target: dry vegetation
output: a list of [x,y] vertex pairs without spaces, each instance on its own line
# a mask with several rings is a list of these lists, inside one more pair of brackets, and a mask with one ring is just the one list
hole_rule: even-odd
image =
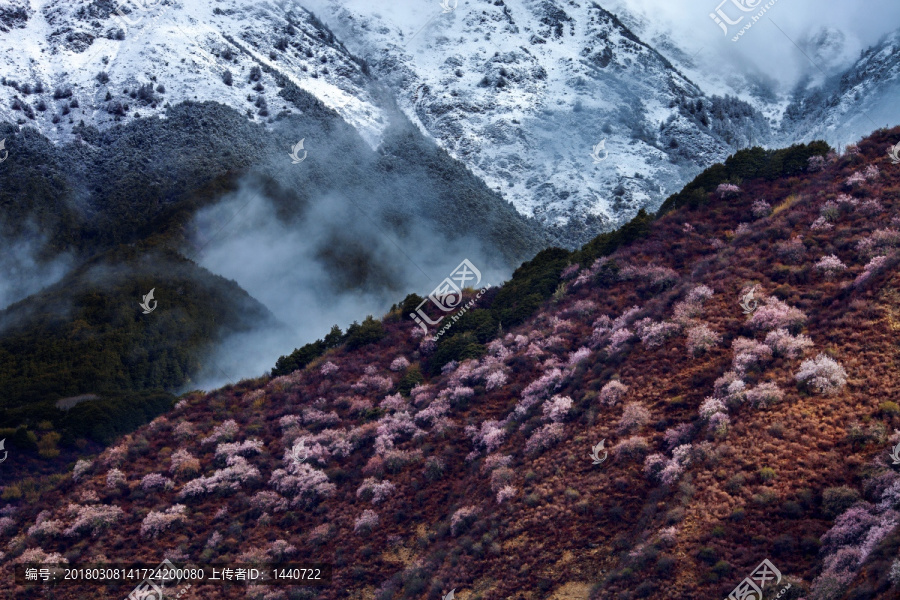
[[[301,370],[187,397],[175,408],[29,498],[8,483],[0,525],[3,559],[1,587],[10,598],[36,598],[37,592],[11,588],[10,564],[57,554],[71,562],[107,561],[323,561],[335,564],[332,587],[288,590],[193,588],[190,598],[439,598],[455,587],[458,599],[714,598],[726,595],[766,557],[793,585],[784,598],[896,598],[890,572],[900,546],[896,509],[900,507],[900,477],[887,456],[899,425],[898,382],[900,170],[884,152],[900,131],[883,131],[794,178],[737,182],[696,207],[681,207],[656,220],[649,235],[592,264],[565,269],[560,291],[531,318],[488,344],[483,357],[451,364],[406,395],[399,384],[414,370],[427,373],[433,346],[399,312],[384,317],[384,338],[356,349],[333,348]],[[603,438],[611,450],[607,461],[594,466],[587,454]],[[299,467],[288,456],[300,439],[311,454]],[[832,254],[847,267],[824,273],[815,263]],[[738,301],[753,287],[758,308],[746,316]],[[52,598],[83,598],[78,588],[59,588]]]

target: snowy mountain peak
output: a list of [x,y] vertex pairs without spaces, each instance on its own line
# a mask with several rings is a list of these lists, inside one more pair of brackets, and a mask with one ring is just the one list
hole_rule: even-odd
[[[762,117],[744,109],[727,118],[695,107],[704,94],[661,55],[640,40],[612,14],[597,5],[528,0],[464,1],[451,14],[442,14],[435,4],[431,14],[399,15],[361,0],[330,1],[315,8],[354,52],[364,57],[378,77],[396,91],[400,107],[452,154],[507,197],[523,214],[532,215],[558,231],[567,244],[586,239],[633,216],[641,207],[653,209],[702,165],[724,158],[736,148],[767,135]],[[591,148],[604,140],[609,157],[596,161]]]
[[0,120],[34,125],[53,139],[65,139],[80,120],[98,126],[161,113],[166,103],[215,100],[246,113],[250,119],[263,120],[282,111],[296,111],[289,101],[277,94],[283,77],[311,93],[360,131],[370,144],[376,146],[387,124],[385,113],[375,102],[364,65],[349,53],[315,17],[294,3],[235,5],[228,8],[214,7],[207,3],[164,0],[118,5],[109,1],[33,0],[30,6],[7,0],[0,10],[4,86],[0,90]]

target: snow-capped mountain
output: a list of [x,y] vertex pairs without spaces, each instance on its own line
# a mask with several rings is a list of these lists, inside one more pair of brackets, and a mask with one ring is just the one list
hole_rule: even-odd
[[[787,109],[782,127],[782,138],[800,141],[815,139],[824,139],[833,145],[853,143],[872,130],[896,125],[900,111],[900,30],[887,36],[879,43],[863,52],[861,57],[840,75],[831,77],[819,86],[798,86],[793,101]],[[826,49],[834,44],[824,44]]]
[[289,101],[277,95],[279,78],[286,78],[336,111],[375,147],[388,121],[372,95],[370,81],[361,65],[312,15],[293,3],[212,3],[189,0],[163,0],[121,4],[97,0],[0,0],[0,53],[3,57],[0,120],[35,126],[51,139],[65,139],[79,120],[99,126],[136,118],[162,114],[164,105],[185,100],[220,102],[246,113],[249,119],[263,120],[282,111],[296,110]]
[[641,208],[653,209],[702,169],[749,145],[781,145],[823,137],[833,143],[846,143],[896,119],[897,35],[891,36],[843,72],[850,48],[837,31],[821,30],[802,42],[807,51],[831,72],[846,73],[823,82],[818,70],[791,94],[779,93],[763,72],[709,69],[689,44],[621,1],[611,0],[612,13],[596,4],[535,0],[453,0],[416,3],[374,3],[367,0],[298,0],[206,3],[195,0],[148,0],[120,5],[108,0],[0,0],[0,120],[33,127],[53,141],[68,141],[80,122],[101,128],[142,117],[165,116],[164,108],[186,100],[218,102],[246,114],[250,121],[266,123],[282,112],[298,112],[298,106],[278,90],[288,82],[310,93],[354,127],[373,149],[378,149],[396,108],[524,215],[536,217],[562,245],[576,245],[631,218]]
[[751,106],[731,99],[712,99],[610,13],[597,5],[528,0],[471,0],[425,5],[416,13],[360,0],[329,0],[315,9],[352,51],[368,60],[373,72],[395,92],[399,106],[451,153],[514,203],[519,210],[561,230],[565,240],[578,241],[630,218],[641,207],[655,208],[703,166],[722,159],[737,148],[767,140],[768,124]]

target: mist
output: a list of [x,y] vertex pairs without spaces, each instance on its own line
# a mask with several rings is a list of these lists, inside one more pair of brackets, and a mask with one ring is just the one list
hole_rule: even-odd
[[209,358],[209,363],[191,386],[208,390],[240,379],[264,375],[270,371],[278,357],[323,336],[337,323],[345,332],[348,325],[369,315],[379,318],[411,292],[426,296],[466,258],[482,272],[481,285],[501,283],[512,271],[497,264],[497,257],[490,257],[476,239],[466,238],[450,241],[420,219],[398,231],[376,214],[377,207],[388,199],[375,198],[365,207],[336,192],[315,199],[299,222],[285,220],[263,190],[246,180],[239,191],[197,213],[192,223],[191,242],[199,251],[193,260],[211,272],[233,280],[257,300],[264,304],[285,327],[277,330],[263,327],[253,332],[233,335],[217,346]]
[[4,310],[11,305],[59,281],[72,268],[72,258],[67,254],[60,254],[50,259],[43,257],[46,239],[33,231],[14,238],[0,238],[0,254],[4,258],[0,263],[0,310]]
[[[736,42],[732,42],[733,33],[726,36],[709,16],[719,5],[720,0],[607,0],[600,4],[612,12],[623,11],[639,16],[652,35],[669,35],[690,55],[696,53],[696,61],[706,68],[725,76],[731,71],[764,74],[785,88],[791,88],[803,77],[808,75],[821,82],[822,74],[832,75],[858,58],[861,51],[874,44],[884,35],[896,29],[900,19],[900,4],[893,0],[873,0],[863,5],[845,0],[778,0],[752,28]],[[817,49],[816,40],[824,32],[840,33],[826,47]],[[728,2],[721,8],[734,19],[743,14]],[[762,2],[758,6],[760,11],[768,2]],[[734,32],[741,26],[730,27]],[[756,15],[759,10],[745,14]]]

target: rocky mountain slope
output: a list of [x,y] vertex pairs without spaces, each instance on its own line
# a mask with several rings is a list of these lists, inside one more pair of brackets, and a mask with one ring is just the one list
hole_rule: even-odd
[[398,105],[447,150],[515,204],[523,214],[533,215],[558,232],[567,246],[587,241],[598,232],[626,222],[642,207],[653,209],[705,166],[722,159],[736,149],[769,140],[769,125],[759,112],[735,98],[715,98],[708,95],[597,3],[469,0],[443,13],[437,3],[412,11],[364,2],[331,0],[312,4],[338,35],[396,95]]
[[[350,124],[375,149],[398,109],[525,215],[536,217],[563,246],[572,247],[627,221],[642,207],[652,210],[701,170],[738,149],[757,144],[783,145],[822,137],[841,145],[894,118],[893,36],[832,82],[800,85],[791,98],[775,92],[762,73],[711,74],[675,39],[616,1],[608,6],[529,0],[471,0],[413,7],[356,1],[318,0],[215,4],[185,0],[120,5],[100,0],[1,0],[0,5],[0,52],[7,57],[0,75],[0,120],[35,127],[54,142],[70,139],[78,122],[103,128],[114,123],[162,113],[165,107],[185,100],[220,102],[263,124],[275,115],[299,110],[276,91],[285,80],[312,95]],[[830,46],[830,39],[811,40],[816,61]]]
[[162,113],[167,103],[216,101],[246,113],[249,119],[260,122],[283,111],[298,112],[289,100],[277,96],[276,77],[283,77],[336,111],[372,145],[377,145],[389,119],[377,100],[364,64],[348,53],[336,38],[308,12],[292,2],[222,4],[183,0],[125,3],[98,0],[1,0],[0,5],[0,38],[2,42],[4,87],[0,104],[0,120],[33,126],[52,139],[65,139],[81,120],[96,127]]
[[[762,580],[767,597],[829,599],[894,598],[900,581],[900,474],[889,458],[890,446],[900,441],[896,382],[900,229],[900,175],[885,151],[900,130],[878,131],[840,156],[821,144],[778,151],[746,150],[713,167],[666,201],[656,219],[643,214],[614,234],[602,235],[575,252],[550,248],[521,266],[506,285],[486,292],[436,341],[406,316],[420,299],[409,297],[381,321],[368,321],[289,375],[248,380],[207,394],[188,394],[175,409],[96,456],[84,456],[64,477],[7,481],[2,492],[3,589],[13,598],[33,597],[34,592],[12,586],[11,565],[27,561],[273,562],[285,559],[330,562],[335,568],[330,587],[284,589],[192,586],[200,598],[442,598],[453,589],[460,599],[725,597],[767,559],[779,572]],[[83,598],[83,589],[60,587],[55,598]]]
[[865,50],[857,61],[839,76],[832,77],[820,85],[807,87],[800,85],[786,111],[782,128],[782,135],[798,141],[824,139],[833,144],[846,144],[854,141],[874,128],[892,125],[897,121],[897,100],[900,96],[900,32],[894,32],[872,47]]

